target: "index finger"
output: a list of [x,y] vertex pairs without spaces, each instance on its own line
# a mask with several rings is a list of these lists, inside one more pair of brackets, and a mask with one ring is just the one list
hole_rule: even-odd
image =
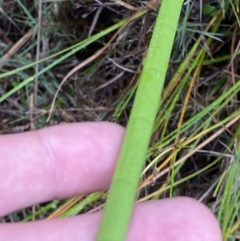
[[49,200],[64,198],[105,189],[109,186],[123,137],[124,129],[116,124],[103,122],[99,123],[92,123],[88,123],[70,124],[60,125],[26,133],[7,135],[0,136],[0,144],[1,148],[0,157],[0,178],[1,182],[0,189],[1,196],[0,203],[0,216],[4,215],[18,209]]

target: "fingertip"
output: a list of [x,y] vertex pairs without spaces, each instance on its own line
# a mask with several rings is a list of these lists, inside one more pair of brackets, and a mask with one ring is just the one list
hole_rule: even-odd
[[[161,240],[174,241],[176,240],[181,241],[222,241],[220,227],[215,217],[206,206],[191,198],[185,197],[177,197],[175,198],[170,198],[161,200],[142,203],[136,207],[136,212],[134,213],[129,234],[127,240],[130,241],[134,240],[134,235],[136,235],[136,230],[141,230],[136,240],[142,240],[141,237],[149,237],[145,239],[145,241],[158,240],[157,237]],[[136,213],[142,217],[138,220]]]
[[215,216],[214,215],[207,206],[196,200],[192,198],[188,197],[177,197],[175,202],[178,202],[179,208],[179,210],[183,210],[186,214],[188,217],[189,221],[192,225],[192,229],[196,231],[192,233],[190,229],[186,229],[186,235],[190,230],[192,238],[187,240],[212,241],[220,241],[222,240],[221,229],[219,224]]

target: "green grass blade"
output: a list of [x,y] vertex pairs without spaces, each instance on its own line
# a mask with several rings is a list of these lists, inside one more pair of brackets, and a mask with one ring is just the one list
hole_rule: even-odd
[[[49,56],[38,61],[36,61],[30,64],[26,65],[23,66],[8,72],[0,74],[0,79],[17,73],[17,72],[25,70],[38,64],[57,57],[59,58],[54,61],[53,60],[54,66],[63,60],[71,56],[80,50],[86,47],[95,41],[113,31],[119,28],[125,24],[130,18],[130,17],[120,21],[115,24],[88,38],[63,50]],[[141,16],[145,14],[146,12],[147,11],[142,11],[136,17],[136,18]],[[0,58],[0,62],[1,64],[1,60]]]
[[97,239],[99,241],[120,241],[124,240],[128,227],[134,203],[140,175],[145,158],[151,135],[155,118],[159,107],[159,101],[163,86],[167,70],[179,18],[183,0],[163,0],[161,6],[157,19],[152,38],[147,55],[143,63],[143,70],[141,75],[139,84],[126,132],[119,158],[110,189]]
[[[128,18],[124,20],[123,20],[112,26],[94,35],[86,40],[83,41],[67,49],[50,56],[41,60],[35,62],[31,64],[27,65],[6,73],[0,74],[0,79],[4,77],[6,77],[13,74],[17,72],[33,66],[37,64],[47,60],[53,57],[59,56],[62,53],[66,53],[56,59],[46,67],[41,70],[32,76],[22,81],[22,82],[0,97],[0,103],[19,90],[28,84],[36,78],[50,69],[63,61],[74,54],[78,51],[82,49],[98,39],[111,32],[115,30],[123,25],[127,22],[129,18]],[[141,11],[136,17],[136,18],[144,14],[145,12],[146,11]]]

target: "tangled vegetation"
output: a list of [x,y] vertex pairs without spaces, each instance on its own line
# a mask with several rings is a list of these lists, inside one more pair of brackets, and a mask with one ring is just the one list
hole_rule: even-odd
[[[1,0],[0,32],[1,40],[0,50],[1,54],[0,69],[0,134],[24,132],[62,123],[68,123],[88,121],[110,121],[126,126],[130,114],[142,67],[142,61],[147,52],[159,6],[159,1],[126,0],[122,1],[77,0],[48,2],[48,1],[7,1]],[[239,210],[240,194],[239,190],[240,132],[239,121],[240,57],[240,0],[192,0],[186,2],[183,6],[161,99],[161,107],[158,112],[138,191],[138,202],[172,196],[190,196],[206,204],[216,216],[221,224],[224,240],[238,240],[240,227]],[[65,200],[55,200],[19,211],[2,218],[2,222],[24,221],[72,216],[101,209],[106,198],[105,191],[76,197]]]

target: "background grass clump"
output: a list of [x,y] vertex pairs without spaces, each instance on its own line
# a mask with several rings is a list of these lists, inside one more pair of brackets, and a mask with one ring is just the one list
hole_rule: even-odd
[[[38,1],[33,2],[17,0],[19,1],[1,1],[0,30],[1,41],[0,48],[0,134],[28,131],[63,122],[67,123],[87,121],[113,121],[126,127],[142,67],[141,63],[146,54],[159,6],[154,0],[147,3],[143,1],[125,1],[121,4],[116,1],[83,1],[79,0],[50,2]],[[240,195],[239,188],[240,130],[239,125],[240,113],[239,109],[240,69],[239,64],[240,2],[229,0],[198,0],[187,1],[183,6],[162,96],[160,108],[155,121],[153,133],[138,191],[138,201],[149,200],[182,195],[193,197],[207,205],[213,212],[221,224],[224,240],[236,240],[239,235],[239,207]],[[71,216],[101,209],[105,200],[105,192],[71,198],[67,200],[58,200],[21,210],[1,219],[3,222],[32,220]]]

